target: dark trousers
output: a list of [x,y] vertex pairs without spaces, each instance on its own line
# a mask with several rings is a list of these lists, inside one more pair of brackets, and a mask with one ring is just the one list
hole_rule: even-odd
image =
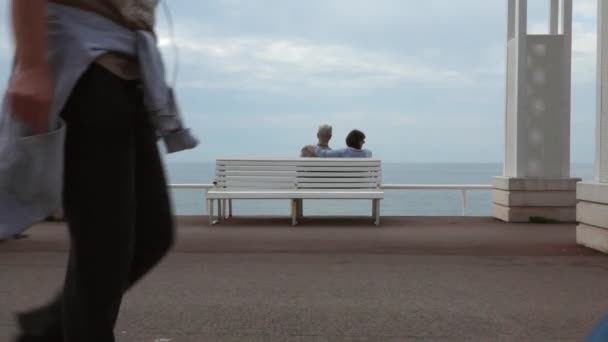
[[162,259],[172,245],[174,238],[174,226],[163,167],[159,154],[155,132],[143,107],[142,95],[137,82],[120,79],[101,67],[94,64],[80,79],[63,111],[62,116],[68,125],[65,149],[65,163],[64,208],[71,239],[71,246],[64,289],[49,305],[20,315],[20,322],[25,336],[41,336],[31,341],[66,342],[115,342],[113,331],[124,293]]

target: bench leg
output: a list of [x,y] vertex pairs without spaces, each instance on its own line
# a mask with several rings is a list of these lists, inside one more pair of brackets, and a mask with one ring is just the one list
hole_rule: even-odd
[[225,216],[223,215],[225,214],[224,207],[223,205],[225,200],[218,200],[218,215],[219,221],[220,223],[224,223]]
[[209,199],[205,198],[205,205],[204,212],[202,213],[207,213],[208,215],[210,214],[210,210]]
[[372,212],[371,217],[374,222],[376,218],[376,200],[373,199],[372,202]]
[[292,226],[298,225],[297,224],[297,220],[298,208],[297,201],[296,199],[292,199],[291,202],[291,210]]
[[232,198],[228,200],[229,208],[229,216],[227,217],[232,218],[233,214]]
[[374,199],[373,202],[374,221],[374,222],[376,226],[379,226],[380,224],[380,200],[378,199]]
[[208,199],[207,202],[208,209],[209,225],[213,225],[214,223],[214,200],[212,199]]
[[297,218],[302,218],[304,216],[303,207],[303,199],[297,199]]
[[227,216],[226,214],[227,210],[227,201],[228,200],[224,199],[222,201],[222,216],[223,220],[225,220]]

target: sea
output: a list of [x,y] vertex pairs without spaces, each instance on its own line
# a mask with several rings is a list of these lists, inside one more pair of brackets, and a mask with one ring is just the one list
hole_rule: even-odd
[[[503,175],[503,165],[499,163],[383,163],[383,183],[414,184],[491,184],[493,177]],[[381,206],[381,215],[392,216],[454,216],[462,214],[462,205],[461,192],[456,190],[386,190]],[[304,200],[304,213],[312,216],[371,215],[371,201],[363,200]],[[215,163],[171,163],[167,165],[169,183],[212,183],[214,178]],[[290,205],[288,200],[234,200],[233,205],[234,214],[248,216],[278,216],[289,215]],[[206,213],[204,191],[187,189],[173,189],[172,196],[174,211],[180,215],[201,215]],[[469,216],[491,216],[491,190],[475,190],[467,192],[467,209],[465,214]],[[593,179],[593,164],[571,164],[571,176],[589,180]]]

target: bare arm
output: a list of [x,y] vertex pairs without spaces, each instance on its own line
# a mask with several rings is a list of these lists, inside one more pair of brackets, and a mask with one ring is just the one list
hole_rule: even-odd
[[305,150],[307,155],[309,157],[314,157],[316,156],[315,151],[315,147],[311,145],[306,145],[303,149],[302,148],[303,154]]
[[27,66],[37,66],[48,65],[46,57],[47,53],[47,22],[46,18],[47,4],[47,0],[12,0],[12,20],[16,46],[16,55],[18,63]]
[[12,0],[12,19],[16,48],[16,66],[7,91],[8,98],[14,115],[21,120],[30,124],[35,131],[44,132],[48,127],[48,119],[52,97],[52,90],[49,66],[47,55],[48,48],[47,35],[47,0]]

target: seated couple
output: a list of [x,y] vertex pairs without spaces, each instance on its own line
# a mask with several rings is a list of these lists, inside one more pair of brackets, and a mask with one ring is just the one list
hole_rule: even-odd
[[346,143],[347,147],[339,149],[333,150],[329,147],[329,142],[332,137],[332,127],[329,125],[323,125],[319,127],[317,135],[318,143],[316,146],[310,145],[305,146],[301,151],[301,157],[321,157],[330,158],[334,157],[361,158],[371,158],[372,154],[371,150],[363,149],[363,145],[366,137],[364,133],[356,129],[351,131],[346,138]]

